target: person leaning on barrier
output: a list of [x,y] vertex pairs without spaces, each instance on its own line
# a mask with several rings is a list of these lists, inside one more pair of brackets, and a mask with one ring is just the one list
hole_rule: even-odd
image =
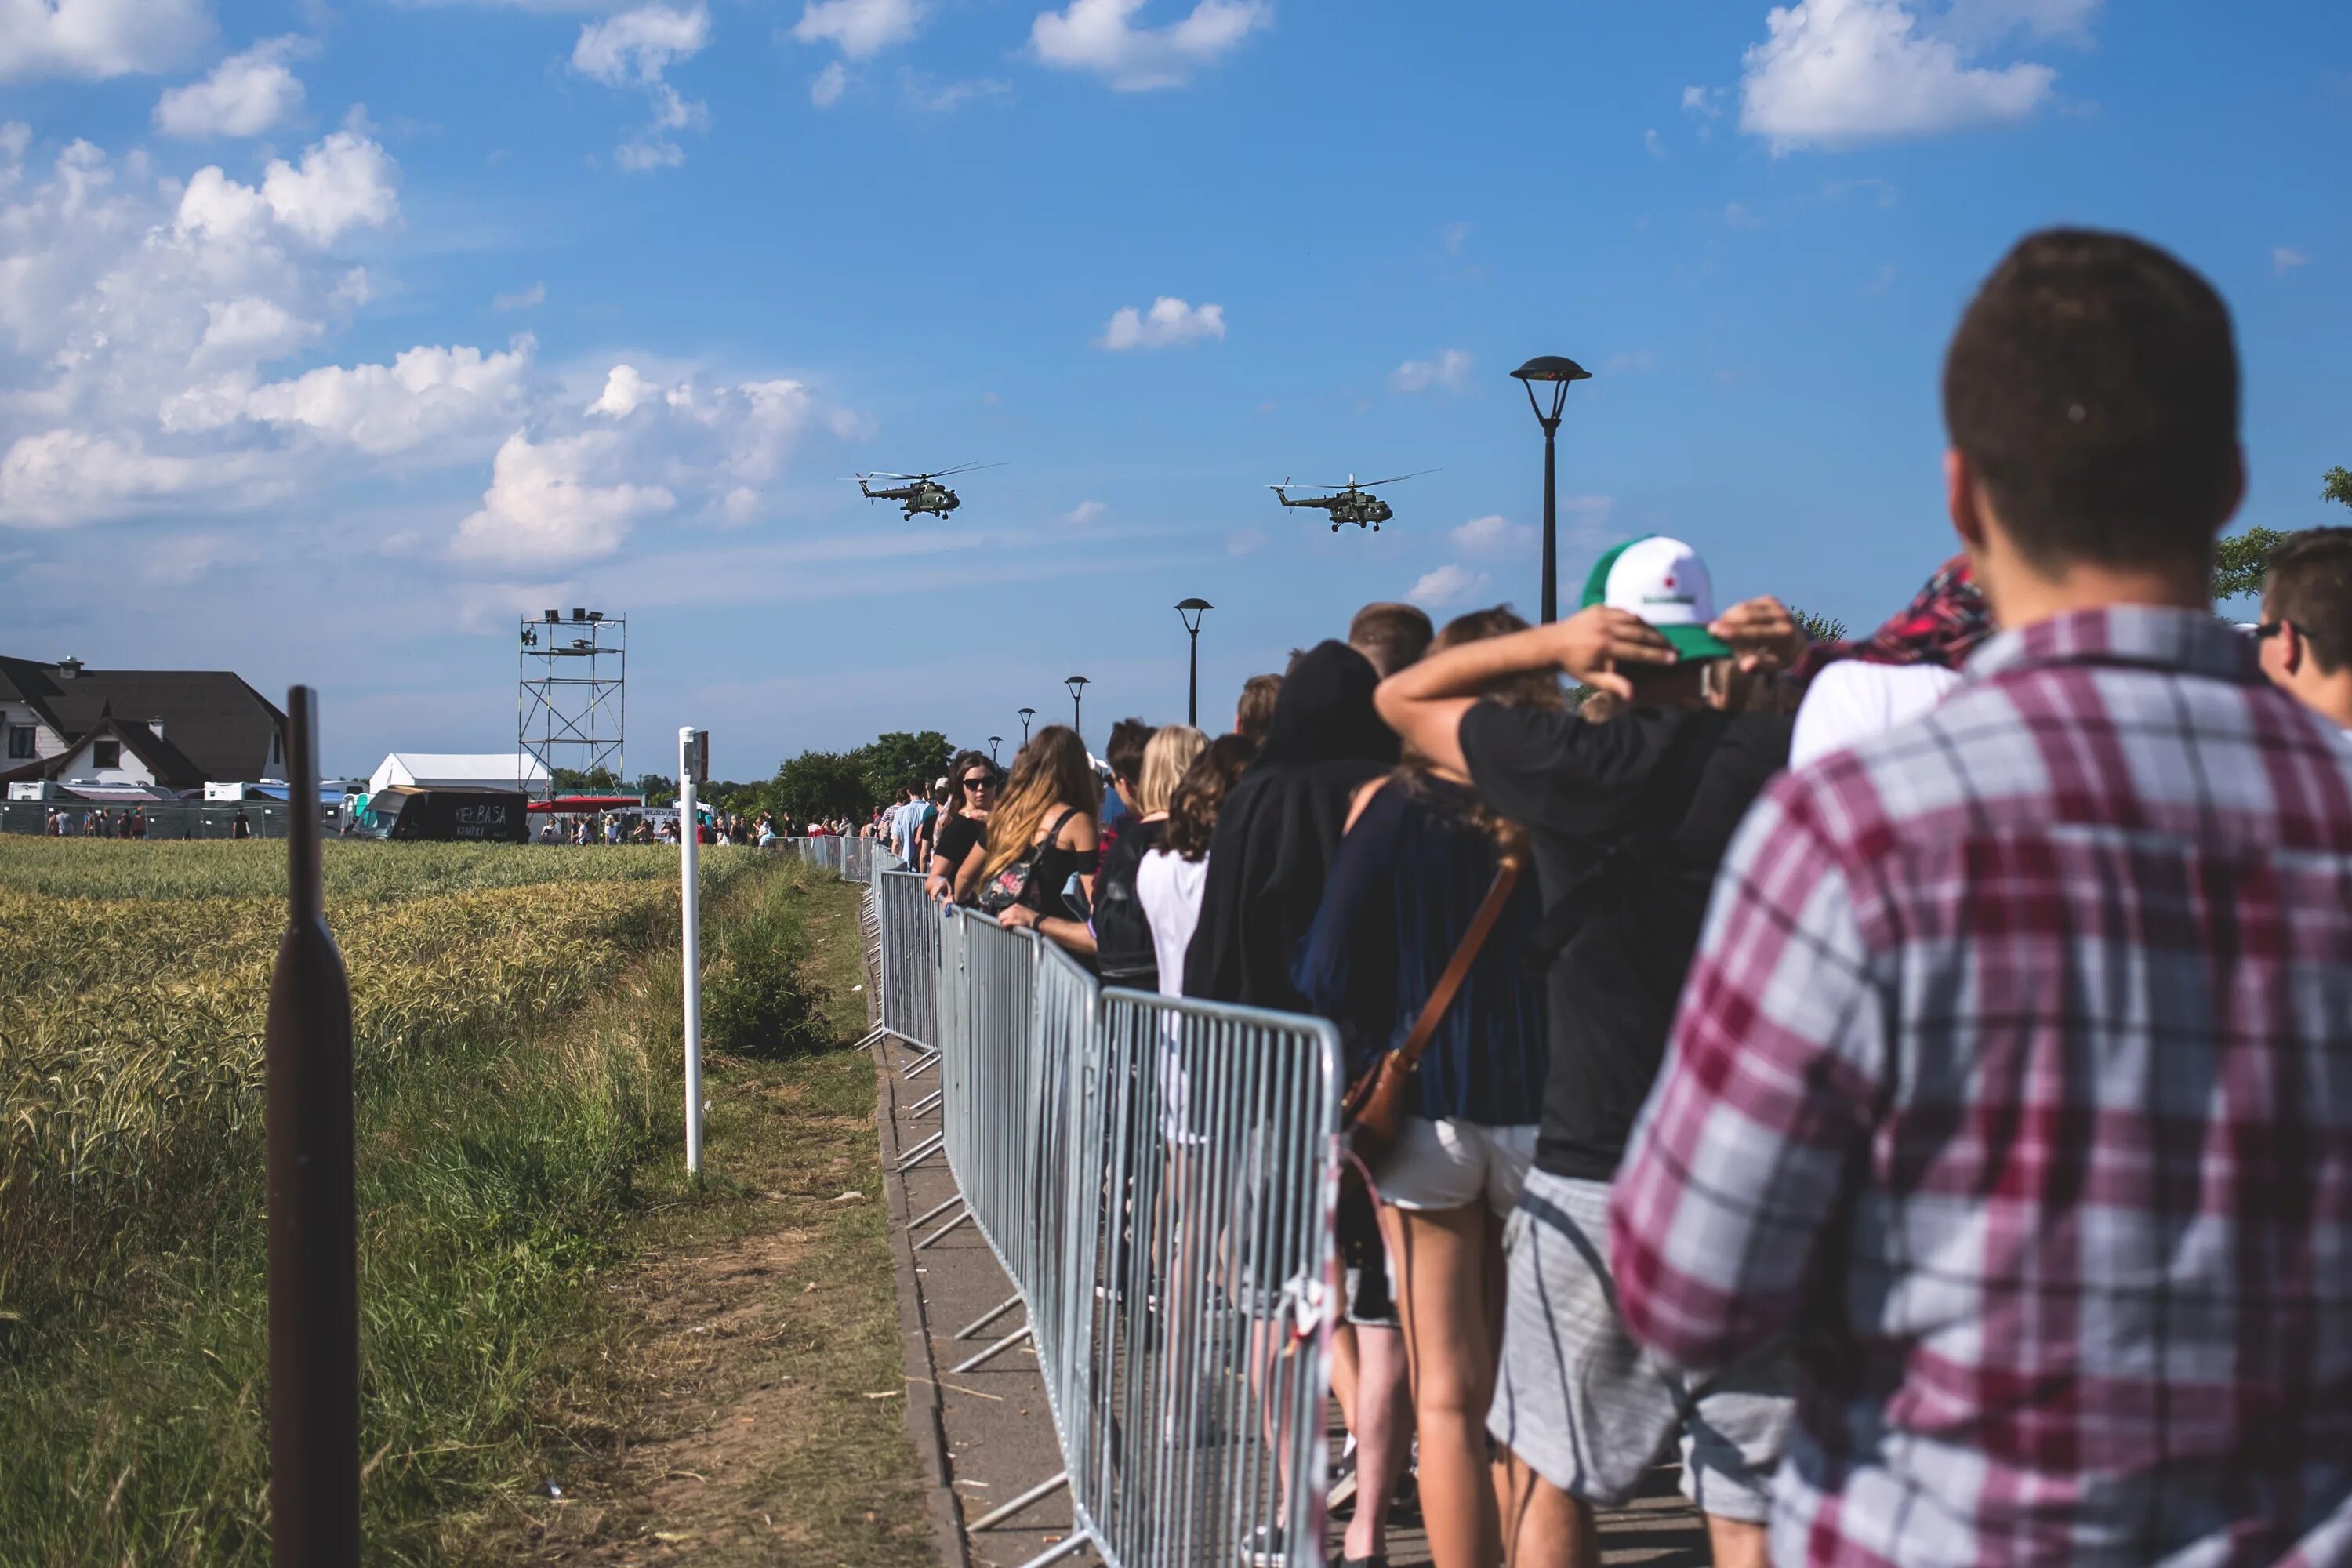
[[940,827],[926,885],[927,893],[937,901],[961,900],[978,881],[987,835],[987,825],[998,780],[995,765],[985,754],[969,749],[957,754],[949,771],[950,795],[946,816]]
[[2262,668],[2273,683],[2340,728],[2352,734],[2352,528],[2324,528],[2294,534],[2273,552],[2267,565],[2261,625],[2257,627]]
[[1654,1354],[1683,1365],[1713,1365],[1793,1334],[1806,1395],[1773,1501],[1773,1553],[1786,1563],[2352,1562],[2352,752],[2336,726],[2265,682],[2249,642],[2210,611],[2212,543],[2243,494],[2236,354],[2226,305],[2177,258],[2126,236],[2063,229],[2029,236],[1994,269],[1963,315],[1944,366],[1947,505],[2003,631],[1969,658],[1965,686],[1927,716],[1774,782],[1727,856],[1665,1067],[1618,1180],[1611,1226],[1626,1323]]
[[1153,927],[1139,897],[1139,879],[1145,858],[1162,844],[1172,794],[1192,762],[1208,747],[1208,738],[1191,726],[1171,725],[1155,731],[1141,751],[1129,800],[1133,814],[1103,850],[1094,890],[1092,922],[1097,936],[1098,973],[1105,984],[1153,992],[1160,987]]
[[[1382,683],[1379,709],[1412,748],[1468,777],[1485,806],[1528,827],[1547,910],[1534,947],[1547,953],[1549,1060],[1537,1155],[1506,1232],[1507,1300],[1498,1384],[1488,1423],[1509,1462],[1502,1531],[1511,1562],[1525,1568],[1584,1562],[1596,1549],[1591,1509],[1626,1503],[1664,1449],[1681,1438],[1684,1489],[1706,1514],[1717,1563],[1761,1563],[1768,1481],[1790,1415],[1785,1368],[1770,1360],[1692,1381],[1645,1362],[1616,1313],[1606,1241],[1609,1183],[1663,1054],[1684,971],[1696,941],[1716,864],[1748,804],[1785,762],[1791,725],[1785,714],[1740,710],[1756,700],[1777,706],[1776,669],[1801,655],[1804,637],[1777,600],[1754,600],[1718,618],[1704,562],[1682,542],[1654,535],[1618,546],[1593,567],[1581,610],[1569,620],[1453,648]],[[1603,689],[1616,711],[1607,721],[1480,699],[1494,682],[1554,669]]]
[[1069,726],[1051,725],[1038,731],[1015,758],[1000,803],[992,811],[975,897],[981,907],[1009,929],[1034,929],[1076,956],[1091,962],[1095,948],[1094,934],[1066,896],[1073,879],[1089,900],[1097,848],[1098,783],[1078,735]]

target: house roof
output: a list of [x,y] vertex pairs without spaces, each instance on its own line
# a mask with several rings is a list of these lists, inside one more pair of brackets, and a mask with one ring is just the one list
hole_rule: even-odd
[[[128,728],[121,736],[162,778],[164,770],[145,747],[164,746],[166,765],[188,775],[182,785],[254,778],[268,765],[274,735],[285,725],[285,715],[236,673],[226,671],[89,669],[66,679],[57,664],[0,657],[0,696],[23,700],[73,746],[110,719]],[[158,737],[149,726],[160,721],[163,733]],[[134,739],[129,729],[144,732],[144,741]]]

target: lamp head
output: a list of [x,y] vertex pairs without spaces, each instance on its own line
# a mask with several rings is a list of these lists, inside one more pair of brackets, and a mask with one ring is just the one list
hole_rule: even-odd
[[[1533,357],[1510,374],[1515,379],[1519,379],[1527,389],[1531,406],[1549,430],[1557,426],[1568,386],[1575,382],[1591,378],[1591,373],[1570,359],[1555,354]],[[1553,390],[1549,414],[1537,400],[1535,387],[1538,383],[1549,384]]]
[[1076,700],[1081,696],[1083,687],[1089,683],[1088,679],[1079,674],[1066,679],[1065,684]]
[[1214,608],[1213,605],[1200,597],[1188,597],[1178,604],[1175,607],[1189,632],[1196,635],[1200,627],[1202,613]]

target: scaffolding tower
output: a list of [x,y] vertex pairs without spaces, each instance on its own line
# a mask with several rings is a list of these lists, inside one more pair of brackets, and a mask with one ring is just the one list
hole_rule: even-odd
[[532,757],[546,769],[546,795],[552,798],[559,767],[586,773],[604,767],[622,789],[629,785],[625,767],[625,617],[575,606],[567,616],[554,608],[520,622],[518,757]]

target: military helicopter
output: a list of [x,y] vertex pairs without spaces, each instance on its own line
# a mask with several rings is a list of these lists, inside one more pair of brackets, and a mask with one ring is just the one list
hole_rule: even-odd
[[[935,473],[908,474],[883,472],[855,475],[863,496],[869,500],[884,500],[903,503],[905,519],[911,520],[920,512],[944,517],[961,504],[954,490],[937,481],[949,476],[1006,464],[1001,463],[974,463]],[[908,480],[906,484],[898,487],[870,488],[867,481],[874,479]]]
[[1338,492],[1328,496],[1294,500],[1286,493],[1291,481],[1268,486],[1285,507],[1322,509],[1329,514],[1334,533],[1345,522],[1377,531],[1381,522],[1392,519],[1394,512],[1385,501],[1366,492],[1379,486],[1393,483],[1439,470],[1433,469],[1359,484],[1351,473],[1345,487],[1321,485],[1311,487]]

